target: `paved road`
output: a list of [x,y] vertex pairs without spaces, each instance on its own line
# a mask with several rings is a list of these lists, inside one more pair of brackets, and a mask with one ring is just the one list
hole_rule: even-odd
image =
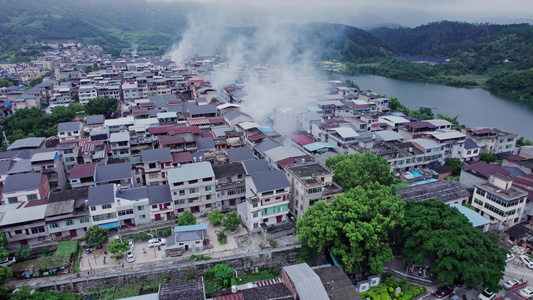
[[[529,269],[525,266],[517,265],[512,261],[507,263],[504,277],[500,283],[502,284],[509,280],[513,278],[518,279],[522,279],[529,282],[528,283],[529,286],[533,286],[533,270]],[[461,297],[461,299],[464,294],[468,300],[477,300],[479,295],[483,290],[483,288],[479,287],[475,289],[469,289],[465,287],[460,287],[455,289],[455,293]],[[430,287],[426,290],[431,293],[420,299],[429,300],[438,299],[433,294],[438,287]],[[505,296],[506,291],[502,288],[497,294],[497,297],[501,296]],[[449,298],[447,297],[443,299],[449,300]],[[518,261],[518,258],[515,259]]]

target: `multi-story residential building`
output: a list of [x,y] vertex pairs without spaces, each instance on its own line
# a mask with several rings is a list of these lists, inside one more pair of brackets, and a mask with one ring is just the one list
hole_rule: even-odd
[[58,132],[59,140],[62,141],[69,140],[73,140],[81,138],[82,136],[83,123],[81,122],[68,122],[64,123],[59,123],[58,126]]
[[50,188],[47,177],[46,175],[38,173],[27,173],[23,174],[11,175],[6,178],[2,192],[2,204],[10,204],[30,201],[47,198],[50,192]]
[[443,151],[442,155],[443,155],[442,159],[457,158],[461,159],[464,148],[466,137],[464,134],[454,130],[444,130],[440,129],[435,131],[429,132],[422,135],[423,138],[428,138],[433,140],[438,143]]
[[75,165],[72,169],[68,177],[71,188],[75,189],[79,188],[88,187],[96,184],[94,179],[95,175],[96,163],[89,163],[83,164]]
[[[141,150],[140,162],[136,160],[132,163],[136,179],[135,186],[147,186],[164,185],[168,183],[168,175],[167,170],[172,167],[172,157],[169,148],[159,148],[157,149]],[[142,178],[142,185],[140,181],[138,178]],[[138,175],[142,175],[142,177],[136,176]]]
[[128,162],[123,163],[118,163],[106,165],[97,165],[95,169],[95,181],[97,185],[111,184],[118,184],[124,189],[132,187],[132,165]]
[[285,169],[288,179],[291,185],[290,192],[290,197],[289,208],[292,214],[297,218],[302,217],[309,207],[313,206],[318,201],[323,201],[329,204],[334,197],[342,192],[342,188],[333,181],[334,173],[326,167],[317,162],[312,162],[308,163],[287,166]]
[[462,131],[467,137],[472,139],[475,143],[481,147],[481,153],[494,153],[494,154],[506,152],[514,152],[518,135],[517,134],[493,128],[481,127],[476,127],[472,128],[464,128]]
[[119,228],[119,220],[117,214],[117,205],[115,202],[116,185],[112,184],[104,184],[106,185],[90,186],[88,193],[88,201],[87,205],[89,208],[92,224],[92,225],[96,225],[110,229]]
[[88,200],[88,187],[76,189],[52,192],[49,197],[45,215],[45,218],[49,235],[51,240],[59,241],[64,238],[73,237],[82,237],[91,225],[89,210],[86,205]]
[[31,162],[32,168],[34,173],[40,173],[47,176],[49,185],[52,190],[56,188],[62,189],[66,189],[66,176],[65,167],[62,160],[61,154],[57,151],[52,149],[52,151],[35,153],[31,158]]
[[260,231],[262,227],[274,226],[279,223],[285,223],[287,220],[288,209],[290,198],[290,184],[282,170],[275,170],[257,173],[245,177],[246,201],[237,205],[237,210],[243,221],[243,224],[252,232],[256,232]]
[[135,188],[128,190],[117,189],[115,195],[117,213],[120,227],[143,224],[153,221],[165,221],[174,217],[171,194],[170,193],[170,189],[168,185],[164,185],[160,186],[155,186]]
[[131,156],[130,149],[130,135],[128,131],[118,131],[120,132],[111,133],[109,140],[111,147],[113,158],[118,159],[122,159],[126,161],[130,161]]
[[58,144],[55,148],[58,153],[59,154],[63,157],[64,165],[67,173],[70,173],[71,169],[77,164],[77,160],[79,149],[78,143],[75,141],[69,142],[69,140],[67,140],[62,143]]
[[131,83],[127,82],[122,84],[122,91],[123,97],[122,99],[127,102],[130,102],[136,99],[141,99],[140,95],[139,90],[137,83]]
[[488,183],[475,185],[473,196],[472,206],[483,216],[487,218],[491,221],[491,230],[499,230],[506,229],[514,225],[518,224],[524,211],[526,204],[526,200],[528,193],[512,186],[513,180],[509,177],[496,173],[492,173],[489,178]]
[[47,199],[28,201],[24,203],[15,203],[0,206],[0,232],[6,236],[8,243],[6,250],[14,250],[22,246],[28,245],[32,246],[42,244],[50,241],[45,220],[45,214],[47,207]]
[[81,85],[79,89],[78,90],[78,94],[79,100],[81,104],[86,104],[90,101],[98,97],[98,93],[97,88],[93,85]]
[[216,181],[217,207],[220,211],[224,212],[236,209],[238,204],[245,201],[245,181],[244,177],[246,172],[241,162],[237,162],[227,164],[214,166],[213,169]]
[[474,162],[479,160],[481,147],[475,143],[472,139],[468,138],[465,141],[464,147],[464,151],[462,151],[462,160],[465,162]]
[[187,209],[194,213],[207,212],[215,208],[216,199],[215,182],[215,175],[212,167],[210,163],[205,161],[196,163],[188,164],[168,170],[168,179],[172,194],[172,198],[174,202],[174,208],[176,215]]

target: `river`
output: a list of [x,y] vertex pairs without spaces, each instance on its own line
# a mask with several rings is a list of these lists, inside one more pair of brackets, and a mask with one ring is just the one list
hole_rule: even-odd
[[379,76],[365,74],[356,76],[340,76],[342,80],[349,79],[355,82],[361,89],[368,90],[390,97],[395,97],[409,109],[417,109],[421,106],[436,107],[433,111],[434,114],[447,114],[451,117],[459,115],[458,119],[460,123],[470,127],[483,126],[492,127],[516,133],[520,136],[533,140],[533,110],[525,104],[515,102],[493,95],[486,90],[480,88],[466,89],[434,84],[397,80]]

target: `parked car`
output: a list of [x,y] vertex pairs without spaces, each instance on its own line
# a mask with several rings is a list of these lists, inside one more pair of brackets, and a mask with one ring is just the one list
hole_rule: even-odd
[[133,262],[135,261],[135,257],[134,256],[133,251],[130,250],[126,252],[127,262]]
[[521,255],[520,258],[523,263],[529,268],[533,268],[533,259],[532,259],[529,257],[525,255]]
[[134,240],[132,239],[130,240],[129,241],[129,246],[131,250],[134,250]]
[[435,295],[437,298],[441,298],[445,297],[449,295],[453,292],[453,286],[451,285],[446,285],[441,287],[440,287],[436,290]]
[[490,300],[494,299],[496,295],[495,293],[490,291],[487,289],[486,288],[483,292],[478,295],[478,299],[481,300]]
[[521,281],[523,280],[514,279],[510,279],[510,280],[504,283],[503,285],[504,289],[508,290],[509,289],[523,282]]
[[513,254],[507,253],[506,263],[507,262],[508,262],[512,261],[515,257]]
[[5,266],[9,266],[16,262],[16,258],[14,257],[8,257],[7,259],[0,263],[0,267]]
[[520,291],[520,295],[525,296],[523,297],[531,298],[533,295],[533,287],[529,287],[529,286],[521,290]]
[[150,248],[159,246],[167,244],[166,243],[166,239],[159,238],[155,238],[148,241],[148,245]]

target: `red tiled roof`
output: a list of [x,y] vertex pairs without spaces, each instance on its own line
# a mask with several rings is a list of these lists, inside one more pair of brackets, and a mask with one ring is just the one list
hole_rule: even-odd
[[207,117],[196,117],[194,118],[188,118],[187,121],[191,126],[200,125],[205,125],[210,124],[210,123]]
[[74,165],[70,172],[68,179],[70,180],[74,179],[90,177],[94,176],[95,166],[96,168],[97,163],[85,163],[87,164],[82,164]]
[[189,162],[193,160],[190,152],[176,152],[178,153],[173,153],[171,154],[173,162],[174,163]]
[[[26,205],[23,207],[31,207],[43,205],[47,204],[48,200],[49,199],[41,199],[37,200],[34,200],[28,201]],[[20,205],[19,207],[16,208],[20,208]]]
[[244,300],[244,298],[241,292],[240,291],[234,294],[231,294],[220,296],[213,298],[213,300]]
[[180,99],[170,99],[172,100],[168,100],[167,102],[169,105],[174,104],[181,104],[182,102],[182,100]]
[[505,159],[508,159],[516,161],[522,161],[527,159],[523,157],[518,155],[512,155],[510,156],[509,156]]
[[207,117],[207,120],[208,118],[210,124],[224,123],[224,119],[221,117]]
[[254,141],[264,138],[261,134],[255,133],[256,134],[249,135],[248,138],[249,140]]
[[198,127],[194,126],[172,125],[159,125],[161,126],[150,127],[148,130],[150,134],[160,134],[164,133],[167,134],[170,132],[174,132],[175,134],[186,133],[200,133],[201,131]]
[[294,141],[300,145],[303,146],[313,143],[314,141],[307,137],[308,136],[302,135],[294,135],[290,138]]
[[146,102],[144,103],[140,103],[139,106],[142,107],[150,107],[154,106],[154,102]]
[[133,116],[138,115],[143,115],[148,114],[148,109],[132,109],[132,114]]
[[418,122],[412,122],[405,124],[408,126],[414,129],[425,128],[436,128],[435,126],[428,122],[420,121]]
[[355,117],[349,116],[348,117],[344,117],[346,118],[354,120],[361,123],[366,123],[366,122],[359,119]]
[[180,137],[162,137],[158,136],[159,143],[162,145],[168,145],[180,143],[184,143],[185,142],[184,138]]
[[200,137],[204,138],[206,137],[215,138],[215,136],[213,132],[209,131],[204,131],[206,132],[200,132]]
[[282,168],[286,166],[291,165],[296,163],[296,161],[293,157],[290,157],[277,161],[277,164],[281,166]]
[[508,176],[512,173],[496,165],[488,164],[484,162],[480,162],[475,164],[469,165],[464,167],[465,170],[471,170],[476,172],[480,174],[486,178],[489,178],[491,174],[496,173],[498,173],[502,175]]

